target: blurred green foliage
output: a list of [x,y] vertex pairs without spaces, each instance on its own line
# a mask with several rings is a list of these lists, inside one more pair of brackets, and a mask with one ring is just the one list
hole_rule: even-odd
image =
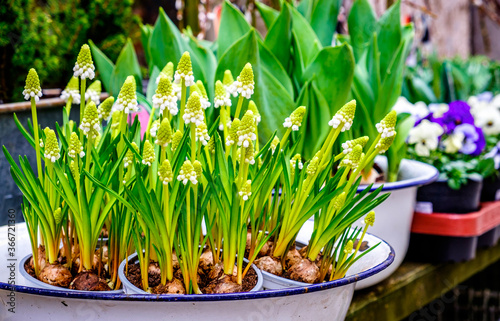
[[43,1],[27,0],[6,0],[0,7],[0,101],[4,102],[21,100],[24,81],[28,70],[32,67],[36,68],[44,88],[57,87],[64,87],[71,75],[73,66],[80,47],[90,39],[113,60],[117,58],[129,35],[137,25],[137,18],[133,16],[132,8],[133,0],[47,0]]

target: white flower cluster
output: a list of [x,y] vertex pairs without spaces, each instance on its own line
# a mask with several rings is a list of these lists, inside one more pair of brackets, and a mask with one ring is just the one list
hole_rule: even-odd
[[47,149],[46,148],[44,155],[45,158],[50,160],[53,163],[60,158],[60,154],[59,152],[51,151]]
[[382,123],[377,123],[376,126],[377,131],[381,134],[381,138],[385,138],[393,136],[396,134],[395,129],[394,127],[388,127],[386,126]]
[[74,149],[70,148],[68,151],[68,156],[72,158],[75,158],[78,152],[79,157],[82,158],[85,156],[85,152],[83,150],[83,146],[80,146],[80,150],[78,151]]
[[[89,89],[89,90],[86,91],[85,96],[85,100],[89,100],[94,101],[96,105],[100,103],[100,93],[97,92],[97,91]],[[75,101],[75,98],[73,98],[73,101]],[[80,102],[74,102],[77,104]]]
[[232,104],[229,92],[226,92],[224,96],[222,97],[220,97],[216,96],[214,100],[214,107],[217,108],[221,106],[231,106]]
[[184,170],[186,169],[181,168],[181,169],[178,176],[177,175],[177,180],[180,181],[185,185],[190,181],[191,181],[191,183],[195,185],[198,183],[197,178],[196,171],[191,166],[192,170],[188,172]]
[[95,76],[95,68],[93,64],[88,65],[84,65],[80,66],[77,61],[73,69],[75,78],[80,76],[81,79],[86,79],[84,78],[93,79]]
[[238,93],[238,83],[240,82],[235,81],[229,85],[226,85],[225,88],[227,92],[228,93],[234,97],[237,97]]
[[209,106],[210,108],[211,104],[207,97],[206,99],[203,95],[200,99],[201,104],[201,108],[202,106],[203,110],[206,110]]
[[194,123],[196,126],[197,127],[201,125],[204,121],[204,116],[203,112],[197,112],[196,110],[191,112],[185,110],[183,117],[184,120],[186,125],[190,123]]
[[189,87],[195,84],[193,72],[191,71],[186,74],[182,73],[177,70],[174,75],[174,82],[177,84],[181,84],[181,79],[184,78],[186,87]]
[[158,129],[159,129],[160,125],[160,121],[158,120],[157,120],[153,122],[150,129],[150,134],[152,137],[156,137]]
[[353,119],[344,113],[340,111],[339,110],[332,118],[328,123],[328,125],[335,129],[339,127],[342,123],[343,125],[341,131],[343,132],[348,130],[352,127]]
[[207,145],[209,140],[210,140],[210,135],[209,137],[207,127],[204,123],[196,127],[195,131],[196,137],[196,141],[197,141],[201,142],[203,146],[206,146]]
[[[254,86],[253,84],[243,85],[242,82],[238,81],[235,81],[234,84],[236,87],[236,89],[237,93],[248,99],[250,99],[254,92]],[[229,90],[228,90],[229,92],[231,91]]]
[[[67,102],[70,97],[72,98],[72,103],[75,104],[80,104],[81,98],[81,96],[78,90],[72,90],[66,89],[61,92],[60,98]],[[87,93],[86,96],[87,98]]]
[[83,131],[84,135],[88,136],[89,132],[91,132],[91,129],[94,129],[92,136],[92,138],[96,138],[98,133],[99,133],[100,127],[100,126],[98,118],[96,118],[88,119],[84,117],[81,124],[79,128]]
[[29,100],[33,96],[38,103],[40,97],[42,97],[42,93],[41,89],[26,89],[22,91],[24,92],[23,93],[25,100]]
[[122,97],[118,97],[117,101],[116,102],[113,107],[113,111],[123,111],[127,114],[134,112],[136,112],[139,110],[137,101],[134,97],[134,99],[127,100],[129,99],[123,99]]

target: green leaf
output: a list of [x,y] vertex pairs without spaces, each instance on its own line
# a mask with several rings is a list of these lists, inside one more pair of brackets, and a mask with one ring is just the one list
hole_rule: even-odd
[[193,67],[193,72],[196,77],[204,82],[209,98],[213,98],[214,90],[214,86],[215,70],[217,65],[217,61],[215,56],[213,52],[209,49],[203,46],[203,44],[197,39],[194,36],[190,35],[188,39],[188,49],[191,55]]
[[111,87],[111,76],[115,67],[112,61],[89,39],[89,43],[92,53],[92,57],[97,67],[98,75],[101,80],[103,86],[106,91],[111,92],[112,88]]
[[330,117],[346,102],[354,75],[354,58],[351,48],[346,44],[336,47],[327,47],[321,50],[314,60],[306,70],[303,76],[303,80],[308,80],[314,77],[315,84],[320,92],[324,93],[329,107]]
[[285,88],[280,83],[266,68],[262,68],[263,65],[258,54],[259,50],[258,37],[256,31],[252,28],[247,34],[231,46],[221,58],[216,73],[216,79],[222,79],[225,69],[231,70],[237,76],[247,62],[251,63],[253,67],[255,83],[255,92],[251,99],[254,100],[262,116],[262,121],[259,126],[259,138],[264,142],[271,137],[276,129],[283,133],[282,121],[294,110],[294,104],[292,99]]
[[111,94],[117,96],[121,88],[127,77],[131,75],[135,77],[138,92],[142,92],[142,76],[140,68],[132,42],[129,38],[126,44],[120,53],[115,66],[111,75]]
[[260,39],[258,39],[260,60],[262,64],[263,68],[264,68],[274,76],[282,85],[287,91],[292,98],[294,94],[292,82],[289,76],[283,66],[275,56],[268,49]]
[[402,36],[400,17],[400,1],[397,1],[383,14],[379,20],[379,31],[377,39],[378,41],[378,46],[380,53],[380,70],[382,77],[381,81],[384,81],[385,72],[389,70],[392,61],[401,44]]
[[149,70],[152,70],[153,64],[153,62],[151,58],[151,54],[149,44],[153,29],[153,26],[149,25],[144,25],[141,23],[140,25],[141,35],[140,39],[142,44],[146,61]]
[[268,6],[259,1],[256,1],[255,4],[267,28],[269,29],[277,18],[280,13],[280,12],[271,7]]
[[337,19],[340,9],[342,2],[341,0],[318,0],[315,4],[312,13],[311,19],[310,19],[312,28],[313,28],[321,42],[323,46],[331,46],[333,38],[337,25]]
[[291,14],[289,6],[284,5],[281,12],[275,21],[269,29],[264,42],[265,46],[274,54],[285,70],[288,70],[291,52],[290,52],[292,37],[292,21]]
[[162,8],[160,8],[159,15],[152,32],[149,44],[150,52],[153,65],[156,65],[161,71],[168,62],[170,62],[177,64],[186,49],[186,45],[179,31],[173,22],[167,16]]
[[378,29],[378,27],[375,13],[368,0],[355,0],[352,6],[348,18],[348,26],[350,37],[350,42],[353,48],[353,52],[357,63],[365,51],[372,36]]
[[287,3],[285,5],[291,9],[292,15],[292,29],[295,33],[298,47],[303,60],[303,64],[306,68],[322,47],[321,43],[316,34],[306,19],[294,8]]
[[217,55],[219,59],[225,54],[226,50],[249,31],[251,27],[245,19],[245,18],[238,8],[237,8],[227,0],[222,4],[222,11],[221,15],[220,26],[223,27],[219,29],[218,40],[217,38],[218,48]]

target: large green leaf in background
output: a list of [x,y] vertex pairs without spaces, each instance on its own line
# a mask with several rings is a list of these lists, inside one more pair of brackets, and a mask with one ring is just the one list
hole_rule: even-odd
[[304,80],[314,78],[316,86],[326,99],[329,107],[330,117],[342,106],[345,104],[350,90],[354,74],[354,57],[351,48],[346,44],[335,47],[327,47],[321,50],[314,60],[307,68],[303,76]]
[[[400,1],[398,1],[388,9],[380,18],[378,22],[379,26],[379,30],[377,39],[378,41],[378,48],[380,52],[380,71],[382,76],[381,80],[384,81],[385,72],[391,67],[391,63],[395,52],[397,51],[402,39],[402,35],[400,17]],[[404,58],[406,60],[406,54]]]
[[314,6],[310,20],[312,28],[313,28],[324,47],[325,46],[330,46],[336,29],[338,16],[342,2],[342,0],[314,0]]
[[[304,159],[312,159],[316,151],[319,150],[329,131],[329,127],[328,122],[331,118],[329,105],[324,97],[313,82],[314,79],[310,79],[304,86],[297,101],[297,106],[306,106],[307,111],[301,127],[301,136],[302,138],[298,143],[297,151],[301,152]],[[308,138],[306,142],[305,136]]]
[[[259,126],[260,140],[265,141],[270,138],[276,129],[282,136],[283,132],[282,122],[294,110],[294,103],[287,91],[280,83],[265,67],[261,61],[259,53],[259,44],[257,32],[252,28],[247,34],[232,45],[221,57],[216,72],[216,79],[222,79],[226,69],[230,70],[234,75],[238,75],[247,62],[251,63],[254,71],[255,87],[255,92],[252,98],[255,102],[262,116],[262,121]],[[245,101],[243,111],[249,103]]]
[[206,87],[207,93],[211,101],[213,99],[215,70],[216,70],[217,62],[216,58],[213,52],[209,49],[204,47],[200,41],[193,36],[189,34],[188,41],[188,50],[190,53],[192,60],[193,67],[193,71],[195,78],[203,81]]
[[375,14],[368,0],[355,0],[351,8],[348,18],[348,26],[350,37],[350,41],[356,61],[360,60],[368,45],[373,35],[373,33],[378,31],[378,26]]
[[260,60],[262,64],[282,85],[287,91],[292,98],[294,96],[293,87],[291,80],[287,73],[281,64],[278,60],[264,44],[260,39],[258,39],[259,47],[259,52]]
[[172,62],[176,65],[182,56],[183,52],[187,50],[187,47],[178,29],[168,17],[160,6],[159,15],[149,40],[149,45],[152,64],[157,66],[161,70],[168,62]]
[[112,73],[111,78],[111,94],[116,96],[119,92],[121,87],[125,81],[127,77],[131,75],[135,78],[137,86],[137,91],[142,93],[142,76],[139,63],[131,40],[128,39],[127,43],[122,50],[119,55]]
[[111,92],[111,77],[114,67],[115,67],[112,61],[94,44],[92,40],[89,40],[90,47],[92,52],[92,57],[96,65],[98,72],[98,76],[101,80],[102,84],[107,92]]
[[220,60],[223,55],[225,54],[226,50],[249,31],[251,27],[245,19],[242,13],[233,5],[227,0],[222,4],[222,9],[219,32],[217,40],[218,46],[217,52],[217,56]]
[[291,52],[290,50],[292,39],[292,22],[291,11],[289,6],[284,6],[279,15],[268,31],[264,42],[265,46],[274,54],[285,70],[288,70],[291,56]]
[[269,29],[277,18],[279,14],[279,11],[278,11],[273,8],[266,5],[259,1],[256,1],[255,4],[267,28]]
[[296,36],[297,43],[303,62],[304,66],[308,66],[312,61],[317,54],[322,48],[321,42],[316,35],[310,24],[308,22],[295,8],[291,6],[287,3],[284,4],[289,7],[292,13],[292,29]]
[[151,54],[149,44],[153,30],[153,27],[150,25],[143,25],[141,22],[140,27],[141,33],[141,37],[140,37],[143,48],[146,61],[148,64],[148,70],[153,70],[153,62],[151,58]]

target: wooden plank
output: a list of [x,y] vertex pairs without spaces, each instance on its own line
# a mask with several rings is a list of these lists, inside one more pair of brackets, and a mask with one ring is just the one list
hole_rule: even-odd
[[[28,111],[31,109],[31,101],[26,101],[24,102],[18,102],[14,103],[0,104],[0,114],[3,113],[17,112]],[[49,108],[58,107],[65,105],[64,99],[58,98],[48,98],[46,99],[40,99],[37,103],[37,109]],[[101,93],[100,98],[101,102],[108,97],[109,97],[109,93]]]
[[408,316],[413,312],[418,310],[437,298],[441,297],[456,286],[500,259],[500,244],[494,247],[478,251],[475,259],[467,262],[457,263],[438,264],[434,265],[421,263],[404,262],[390,278],[370,288],[355,292],[346,320],[353,321],[383,320],[390,321],[400,320]]

